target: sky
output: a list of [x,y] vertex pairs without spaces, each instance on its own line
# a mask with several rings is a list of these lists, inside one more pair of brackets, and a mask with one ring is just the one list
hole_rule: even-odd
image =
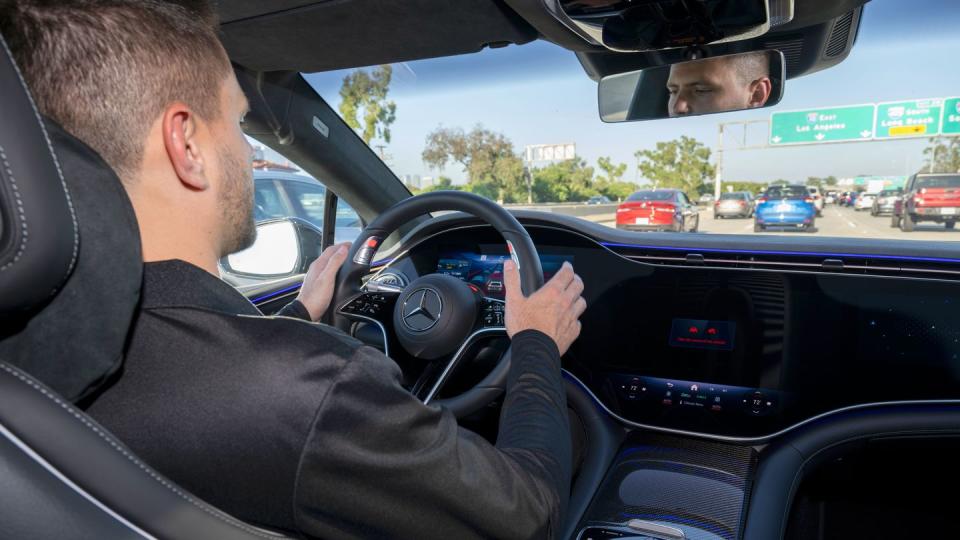
[[[440,126],[469,129],[478,124],[506,135],[520,153],[527,144],[577,143],[577,155],[595,167],[598,157],[608,156],[629,166],[624,179],[643,182],[636,168],[636,150],[654,148],[657,142],[691,135],[716,151],[719,122],[767,118],[776,111],[913,99],[960,96],[960,34],[956,34],[960,13],[960,0],[873,0],[866,6],[858,39],[849,57],[835,67],[787,81],[784,99],[776,106],[765,109],[689,118],[610,124],[598,120],[597,84],[588,78],[573,53],[548,42],[540,41],[467,55],[395,64],[389,98],[397,103],[397,121],[391,126],[392,140],[384,150],[387,163],[397,175],[450,176],[456,183],[466,181],[460,166],[449,166],[443,171],[430,170],[420,159],[428,133]],[[728,180],[768,181],[779,178],[800,182],[811,176],[903,175],[920,168],[927,139],[845,144],[827,144],[756,150],[737,150],[736,138],[728,135],[724,142],[723,177]],[[335,110],[339,104],[338,90],[348,70],[308,74],[306,78]],[[766,130],[754,129],[747,133],[748,145],[766,141]]]

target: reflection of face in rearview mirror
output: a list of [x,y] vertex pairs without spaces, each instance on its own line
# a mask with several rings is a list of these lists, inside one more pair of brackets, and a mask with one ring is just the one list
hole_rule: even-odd
[[746,53],[689,61],[666,66],[658,66],[633,72],[609,76],[601,80],[599,91],[601,118],[607,122],[616,122],[654,119],[725,112],[771,106],[779,102],[782,96],[784,75],[782,54],[778,51],[756,51]]
[[722,112],[762,107],[768,102],[772,88],[768,59],[765,51],[740,55],[734,55],[687,62],[671,65],[666,87],[669,94],[668,115],[672,117]]

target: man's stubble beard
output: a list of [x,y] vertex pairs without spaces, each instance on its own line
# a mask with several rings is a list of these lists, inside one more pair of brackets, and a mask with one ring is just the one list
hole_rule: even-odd
[[220,198],[221,214],[224,225],[221,246],[221,257],[244,250],[253,244],[257,235],[253,211],[253,172],[251,163],[235,155],[226,148],[222,148],[219,153],[220,169],[223,175],[221,182],[223,191]]

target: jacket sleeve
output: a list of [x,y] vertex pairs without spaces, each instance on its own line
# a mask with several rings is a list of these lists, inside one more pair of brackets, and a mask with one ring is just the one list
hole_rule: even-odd
[[313,322],[309,313],[305,306],[298,300],[294,300],[275,313],[276,316],[281,316],[299,319],[309,322]]
[[413,538],[417,539],[518,538],[554,538],[562,529],[562,515],[570,490],[571,442],[557,347],[549,337],[536,331],[525,331],[513,337],[512,361],[496,447],[470,431],[460,428],[450,410],[423,404],[400,385],[400,371],[397,364],[370,347],[359,347],[322,400],[302,453],[295,495],[297,527],[308,536],[328,538]]

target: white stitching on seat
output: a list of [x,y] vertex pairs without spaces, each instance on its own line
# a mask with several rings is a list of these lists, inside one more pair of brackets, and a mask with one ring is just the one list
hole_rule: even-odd
[[22,231],[19,244],[16,252],[12,260],[0,267],[0,272],[4,271],[13,266],[20,258],[25,249],[28,238],[28,228],[22,201],[16,181],[2,146],[0,146],[0,161],[2,161],[2,165],[11,186],[16,205],[17,214],[20,222]]
[[204,512],[225,523],[258,537],[273,540],[279,540],[287,538],[286,536],[269,534],[233,519],[211,508],[179,489],[127,451],[109,435],[82,415],[71,405],[63,401],[39,384],[21,374],[4,363],[0,361],[0,368],[33,388],[68,412],[107,443],[164,487]]
[[[70,263],[65,274],[60,282],[61,286],[72,272],[77,260],[79,245],[79,228],[70,192],[65,183],[57,155],[54,151],[47,131],[27,86],[10,50],[4,40],[0,38],[4,50],[8,57],[34,113],[35,118],[39,124],[57,172],[67,203],[73,226],[73,249]],[[0,269],[1,271],[16,263],[23,251],[23,247],[26,242],[27,230],[26,217],[22,210],[22,204],[13,185],[22,217],[24,232],[20,250],[12,261]],[[4,155],[4,164],[13,183],[13,177]],[[59,285],[50,292],[51,297],[59,289]]]

